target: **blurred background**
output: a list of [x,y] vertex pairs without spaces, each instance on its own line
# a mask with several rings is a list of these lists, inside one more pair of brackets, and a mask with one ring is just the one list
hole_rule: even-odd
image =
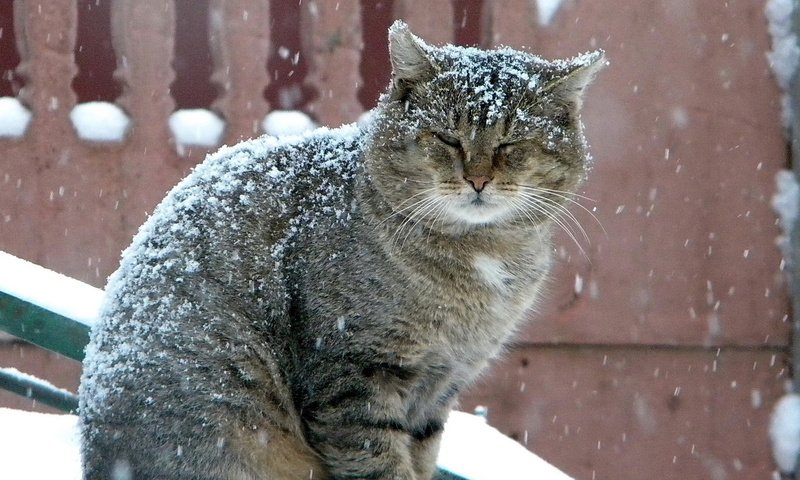
[[[770,410],[790,382],[791,319],[779,220],[771,206],[778,171],[789,167],[790,150],[781,110],[782,93],[769,65],[775,62],[764,1],[626,0],[341,0],[0,0],[0,95],[6,107],[0,113],[0,249],[101,288],[133,234],[166,192],[211,150],[262,134],[274,111],[294,111],[282,121],[295,126],[298,117],[331,126],[352,122],[373,106],[390,78],[386,33],[393,19],[402,18],[428,42],[523,48],[549,59],[602,48],[611,62],[588,92],[583,117],[595,162],[581,202],[592,214],[573,208],[590,240],[559,235],[559,261],[547,300],[502,360],[461,400],[464,411],[487,406],[489,422],[577,479],[767,479],[775,470],[767,433]],[[81,364],[4,335],[0,339],[0,366],[17,368],[75,392]],[[53,411],[27,399],[0,390],[0,407]],[[189,120],[172,122],[174,112],[190,112]]]

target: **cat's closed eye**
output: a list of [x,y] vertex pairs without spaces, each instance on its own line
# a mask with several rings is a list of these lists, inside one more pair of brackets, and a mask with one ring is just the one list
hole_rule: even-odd
[[461,142],[456,136],[443,132],[436,132],[435,135],[438,140],[450,147],[455,148],[461,148],[462,146]]
[[496,147],[496,151],[504,153],[508,153],[512,151],[518,146],[518,142],[507,142],[503,143],[501,143]]

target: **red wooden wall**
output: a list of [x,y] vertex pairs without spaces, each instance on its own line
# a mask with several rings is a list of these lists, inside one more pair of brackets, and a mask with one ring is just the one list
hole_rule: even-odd
[[[578,479],[616,480],[650,478],[764,479],[773,471],[765,429],[770,409],[788,380],[788,300],[775,240],[779,233],[769,202],[774,190],[774,174],[788,163],[786,141],[780,124],[779,95],[765,56],[770,44],[761,1],[641,0],[565,0],[550,24],[542,26],[533,0],[332,1],[256,0],[55,0],[43,2],[17,0],[0,4],[0,68],[12,69],[14,82],[0,83],[0,94],[19,96],[35,115],[23,139],[0,139],[0,249],[101,287],[138,225],[171,186],[207,153],[195,148],[184,158],[176,154],[166,117],[177,108],[210,107],[227,121],[225,144],[258,134],[258,123],[272,108],[299,108],[329,126],[352,121],[369,106],[389,79],[385,29],[394,18],[404,18],[419,35],[431,41],[526,47],[546,57],[567,56],[594,48],[604,48],[611,63],[588,93],[584,117],[596,164],[584,193],[602,228],[587,214],[574,210],[591,237],[583,255],[565,235],[561,237],[561,257],[548,302],[501,363],[462,400],[465,409],[488,405],[489,421]],[[135,124],[124,143],[97,145],[78,140],[68,116],[74,104],[99,98],[115,102],[126,110]],[[0,366],[13,366],[75,389],[80,366],[10,340],[0,348]],[[30,402],[0,392],[0,405],[33,408]]]

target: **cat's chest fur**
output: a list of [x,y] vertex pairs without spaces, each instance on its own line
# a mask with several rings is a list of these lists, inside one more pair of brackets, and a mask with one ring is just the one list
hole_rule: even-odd
[[[355,208],[355,221],[344,224],[332,223],[309,232],[297,254],[293,278],[297,281],[297,342],[305,346],[298,351],[300,365],[330,364],[334,358],[342,376],[367,374],[380,394],[374,400],[407,422],[409,428],[422,428],[436,410],[450,405],[456,393],[472,382],[499,352],[524,319],[527,311],[539,297],[550,260],[549,251],[535,234],[504,243],[504,248],[484,247],[486,238],[455,239],[424,234],[410,237],[402,249],[388,243],[362,215],[363,209]],[[313,377],[306,375],[311,369],[300,367],[305,389],[314,392]]]
[[[324,345],[328,337],[336,346],[346,334],[352,350],[368,350],[376,363],[401,363],[406,367],[422,370],[431,365],[438,372],[449,372],[439,380],[445,382],[468,383],[496,355],[524,318],[525,314],[540,295],[544,277],[549,267],[549,249],[538,242],[535,235],[505,243],[506,248],[480,247],[489,243],[485,238],[454,239],[423,234],[413,237],[401,248],[389,243],[367,222],[358,221],[343,227],[318,230],[308,241],[317,248],[303,257],[301,290],[305,296],[305,311],[310,317],[309,334],[322,338],[317,342]],[[347,246],[335,252],[327,252],[323,244],[335,238],[334,244]]]
[[[434,306],[444,302],[447,307],[440,309],[442,344],[447,343],[457,358],[482,361],[496,356],[501,347],[515,331],[528,311],[539,297],[543,284],[544,276],[549,268],[549,255],[546,249],[525,246],[511,252],[481,251],[465,253],[457,262],[442,261],[439,269],[432,269],[431,284],[447,285],[439,291],[432,288],[420,293],[420,297],[426,297]],[[444,269],[449,267],[450,271],[445,273]]]

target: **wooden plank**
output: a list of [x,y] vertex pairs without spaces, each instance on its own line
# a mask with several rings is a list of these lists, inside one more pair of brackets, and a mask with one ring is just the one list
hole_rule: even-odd
[[[41,250],[42,238],[40,226],[36,212],[38,207],[37,194],[38,189],[37,166],[30,158],[30,146],[28,142],[30,131],[30,124],[25,136],[21,138],[0,138],[0,149],[3,153],[3,160],[0,164],[0,243],[1,249],[22,257],[35,259]],[[14,72],[28,83],[30,80],[30,65],[23,62],[29,55],[25,16],[25,9],[20,0],[16,0],[13,4],[14,39],[21,62]],[[26,107],[30,110],[30,102],[25,101]]]
[[582,203],[597,216],[607,235],[588,214],[572,208],[591,236],[585,257],[564,234],[559,237],[562,253],[545,310],[523,335],[524,342],[786,346],[790,329],[786,317],[788,301],[775,239],[779,234],[770,204],[776,172],[786,164],[786,146],[780,122],[780,95],[763,54],[769,47],[763,18],[753,14],[750,2],[730,1],[724,9],[708,2],[664,2],[648,0],[620,9],[610,0],[591,2],[566,2],[556,19],[570,34],[554,27],[537,31],[536,50],[548,57],[568,56],[597,46],[606,49],[611,64],[588,90],[583,118],[595,161],[583,194],[595,200]]
[[484,10],[485,18],[482,45],[486,47],[503,45],[519,48],[536,46],[536,17],[535,2],[531,0],[497,0],[485,3]]
[[[89,144],[78,140],[69,115],[77,99],[70,85],[77,70],[74,59],[77,12],[74,0],[35,3],[19,1],[15,3],[15,21],[22,60],[19,69],[27,83],[20,96],[33,112],[33,119],[26,137],[13,146],[4,163],[6,184],[15,186],[20,199],[10,203],[15,206],[7,218],[10,223],[14,221],[19,230],[10,227],[0,237],[4,249],[29,260],[95,285],[101,285],[119,255],[119,216],[114,209],[113,187],[107,182],[118,170],[117,162],[109,161],[110,154],[120,147]],[[28,244],[17,247],[17,241],[4,242],[7,236],[15,236],[27,230],[23,223],[35,226],[36,234],[22,240]],[[88,218],[105,225],[101,231],[80,227]]]
[[[711,4],[691,2],[669,9],[652,0],[631,6],[608,20],[614,29],[588,19],[599,18],[614,5],[606,2],[566,2],[551,28],[537,29],[537,48],[548,56],[563,56],[595,46],[605,47],[612,62],[589,93],[584,118],[596,161],[586,192],[608,236],[586,215],[579,214],[593,240],[585,257],[562,236],[564,252],[544,318],[523,335],[524,342],[747,344],[786,344],[788,333],[786,294],[779,269],[780,255],[772,240],[778,234],[769,204],[774,174],[785,162],[784,142],[778,118],[779,95],[760,51],[768,48],[762,20],[747,15],[748,4],[734,1],[718,12]],[[90,147],[76,142],[63,112],[46,113],[50,101],[45,90],[28,90],[37,116],[27,143],[8,141],[10,160],[1,167],[3,222],[0,240],[8,250],[99,286],[116,264],[117,256],[145,216],[200,155],[184,160],[173,153],[165,119],[171,111],[171,1],[114,2],[114,37],[121,61],[118,75],[127,87],[122,103],[134,119],[134,129],[125,147]],[[348,121],[356,114],[355,88],[337,75],[356,75],[358,61],[354,55],[344,64],[322,53],[311,82],[341,89],[343,97],[327,104],[330,112],[349,104]],[[316,11],[327,27],[314,30],[313,44],[320,48],[344,18],[356,18],[354,3],[340,2],[347,14]],[[531,18],[512,19],[510,5],[495,21],[495,30],[509,36],[517,24],[532,32]],[[66,59],[69,48],[57,43],[60,56],[52,73],[43,70],[29,78],[58,78],[75,74]],[[22,52],[29,74],[36,58],[49,63],[48,48],[27,46]],[[22,22],[21,35],[33,35],[39,11]],[[583,22],[573,35],[563,36],[556,26],[568,27],[570,19]],[[340,72],[324,81],[314,77],[328,71]],[[672,48],[659,48],[668,32]],[[58,17],[45,9],[42,16],[63,23]],[[46,37],[48,29],[37,25],[36,35]],[[632,41],[651,46],[632,50]],[[60,81],[50,89],[63,89],[68,82]],[[529,3],[517,5],[530,15]],[[507,36],[503,43],[523,42]],[[575,283],[584,285],[576,296]]]
[[123,222],[123,246],[128,244],[132,236],[162,198],[206,153],[206,149],[192,149],[184,158],[177,155],[168,125],[168,117],[174,111],[175,103],[170,94],[170,86],[176,77],[172,65],[174,57],[175,10],[173,0],[121,0],[113,2],[111,16],[115,52],[121,60],[115,73],[125,87],[119,102],[132,117],[134,124],[125,148],[116,160],[122,165],[118,180],[123,189],[117,198]]

